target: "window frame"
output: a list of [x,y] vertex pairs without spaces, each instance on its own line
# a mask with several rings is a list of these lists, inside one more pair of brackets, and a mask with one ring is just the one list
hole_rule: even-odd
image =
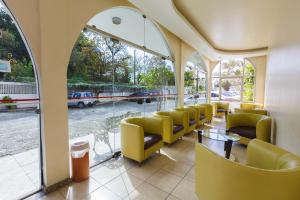
[[[220,60],[214,67],[212,70],[211,77],[211,87],[213,83],[212,79],[219,79],[219,83],[220,85],[218,89],[219,90],[218,93],[219,97],[218,97],[217,101],[221,101],[240,102],[247,102],[252,103],[250,102],[255,102],[256,98],[256,70],[254,65],[247,59],[243,58],[242,72],[241,75],[222,75],[222,62],[224,62],[224,60]],[[240,98],[239,100],[224,100],[222,97],[222,88],[221,84],[223,80],[224,80],[228,79],[240,79],[241,83]],[[253,95],[253,100],[251,101],[246,101],[244,100],[244,96],[245,88],[244,90],[245,78],[249,76],[245,76],[245,70],[246,62],[248,62],[253,66],[254,70],[254,74]],[[220,68],[219,69],[218,75],[214,75],[214,73],[213,73],[216,67]]]

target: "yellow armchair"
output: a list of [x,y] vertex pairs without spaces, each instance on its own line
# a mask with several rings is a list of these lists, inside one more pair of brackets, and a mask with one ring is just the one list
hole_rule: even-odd
[[262,104],[248,103],[240,103],[240,109],[250,110],[259,109],[263,109],[263,105]]
[[197,105],[188,106],[196,109],[197,109],[197,115],[199,118],[198,125],[203,125],[205,123],[210,123],[212,120],[213,110],[213,106],[210,104],[195,104]]
[[238,134],[241,136],[241,140],[239,142],[243,144],[247,145],[251,139],[255,139],[255,138],[268,142],[270,142],[271,136],[271,117],[268,116],[249,113],[233,113],[235,114],[230,114],[227,116],[226,127],[227,132],[230,132]]
[[227,113],[229,110],[229,103],[225,102],[214,102],[213,105],[213,112],[214,116],[220,116]]
[[178,138],[182,137],[185,133],[185,127],[188,122],[188,114],[187,112],[175,111],[165,111],[163,112],[155,112],[153,115],[153,116],[163,120],[163,142],[171,144],[171,143],[175,142]]
[[243,109],[235,108],[235,113],[249,113],[263,115],[268,115],[268,111],[263,109]]
[[210,150],[206,147],[200,144],[196,144],[195,150],[196,152],[195,175],[195,191],[199,199],[204,200],[289,200],[300,200],[300,192],[299,188],[300,184],[300,158],[278,147],[260,140],[254,139],[249,144],[247,150],[247,164],[243,165],[239,163],[230,161]]
[[187,134],[191,132],[195,129],[196,129],[196,128],[198,121],[197,114],[197,110],[193,108],[189,107],[185,107],[181,108],[177,108],[175,109],[176,111],[187,112],[188,114],[188,121],[183,122],[186,124],[184,124],[185,130],[185,134]]
[[141,163],[143,161],[158,150],[163,146],[163,141],[162,137],[163,129],[163,121],[160,119],[152,117],[133,117],[131,118],[127,118],[122,120],[120,124],[121,132],[121,151],[124,156]]

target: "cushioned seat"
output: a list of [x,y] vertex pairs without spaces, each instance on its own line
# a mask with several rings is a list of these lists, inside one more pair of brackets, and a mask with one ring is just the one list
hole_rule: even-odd
[[181,131],[182,130],[184,130],[184,126],[182,125],[174,124],[173,127],[173,134],[175,134]]
[[205,146],[199,143],[195,147],[196,152],[195,175],[195,186],[196,194],[200,200],[300,200],[300,158],[297,156],[278,147],[254,138],[249,144],[247,148],[247,159],[246,164],[241,164],[237,162],[234,162],[221,156],[210,150]]
[[162,139],[161,135],[154,134],[150,133],[146,133],[145,131],[144,136],[144,149],[147,149],[152,146],[156,143],[162,140]]
[[163,145],[163,141],[162,137],[163,131],[163,120],[153,117],[131,117],[122,120],[120,124],[121,134],[121,151],[124,157],[126,157],[141,163],[146,159],[152,154],[159,150]]
[[247,145],[250,141],[251,140],[255,138],[262,140],[266,142],[270,142],[271,138],[271,118],[268,116],[256,114],[248,113],[233,113],[235,114],[230,114],[227,116],[226,125],[226,130],[229,131],[239,134],[241,136],[240,143]]
[[223,109],[217,109],[217,112],[225,112],[227,110]]
[[195,124],[196,124],[196,120],[192,119],[190,120],[189,121],[189,126],[191,126]]
[[198,121],[199,117],[197,108],[191,107],[183,107],[181,108],[177,108],[174,110],[179,111],[185,113],[187,113],[188,119],[187,121],[184,121],[185,134],[191,133],[194,129],[195,131]]
[[228,129],[229,132],[232,132],[238,134],[243,137],[250,138],[248,139],[252,139],[256,138],[256,127],[243,126],[239,126],[237,127],[233,127]]
[[212,120],[213,110],[213,106],[211,104],[207,104],[203,103],[204,104],[199,104],[188,106],[189,107],[194,108],[196,111],[196,116],[198,120],[197,121],[197,125],[201,126],[202,125],[205,123],[210,123]]
[[229,112],[229,103],[225,102],[214,102],[213,105],[213,112],[214,116],[215,116],[219,117],[224,115],[224,113],[226,114],[228,110]]
[[202,120],[206,119],[205,118],[205,114],[200,114],[200,115],[199,119]]
[[166,143],[170,144],[174,142],[180,138],[185,134],[185,126],[188,126],[188,114],[187,112],[175,111],[161,111],[153,113],[153,116],[162,120],[163,120],[163,133],[162,138],[163,136],[163,142]]

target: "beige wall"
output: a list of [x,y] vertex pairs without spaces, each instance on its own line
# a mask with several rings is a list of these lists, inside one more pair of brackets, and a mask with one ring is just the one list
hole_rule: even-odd
[[278,24],[274,29],[271,39],[272,44],[268,58],[267,70],[266,91],[265,102],[266,106],[270,111],[271,115],[274,119],[274,123],[276,140],[276,144],[297,154],[300,155],[300,125],[299,121],[300,111],[300,45],[300,38],[299,34],[300,30],[300,26],[297,20],[300,19],[300,14],[299,10],[300,5],[300,1],[294,1],[293,4],[283,4],[281,8],[281,17],[277,19]]
[[[67,93],[67,67],[71,51],[76,40],[79,34],[89,19],[98,13],[106,9],[117,6],[125,6],[134,7],[125,0],[88,0],[84,1],[64,0],[4,0],[19,24],[32,51],[37,68],[40,81],[41,107],[41,128],[42,132],[44,176],[46,187],[69,178],[69,145],[68,122]],[[175,59],[176,77],[177,83],[182,82],[181,58],[181,54],[186,51],[181,49],[181,40],[173,34],[161,27],[168,41]],[[180,88],[178,93],[182,92]]]

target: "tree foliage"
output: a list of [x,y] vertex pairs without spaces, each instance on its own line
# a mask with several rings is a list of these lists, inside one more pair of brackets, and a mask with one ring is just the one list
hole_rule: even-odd
[[5,12],[3,8],[0,8],[0,28],[2,31],[2,38],[0,38],[0,59],[10,61],[11,67],[11,73],[6,73],[0,72],[0,80],[5,81],[15,81],[30,82],[34,82],[34,71],[33,66],[25,45],[21,36],[14,22],[9,15]]

